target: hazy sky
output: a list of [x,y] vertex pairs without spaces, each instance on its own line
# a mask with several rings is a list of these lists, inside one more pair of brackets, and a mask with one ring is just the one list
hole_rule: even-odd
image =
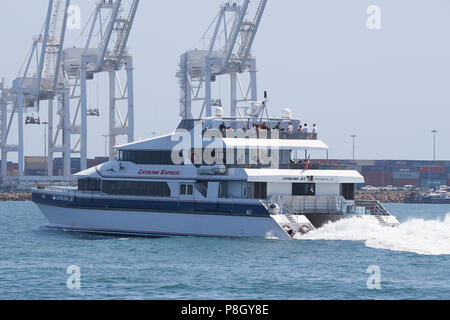
[[[432,129],[438,129],[437,154],[438,159],[450,159],[450,49],[450,2],[446,0],[269,0],[253,51],[257,58],[260,97],[265,89],[270,93],[270,115],[279,116],[283,108],[290,107],[296,117],[310,123],[316,122],[320,129],[320,138],[330,146],[330,158],[350,158],[352,153],[351,134],[358,135],[356,157],[363,159],[432,159]],[[129,44],[135,63],[136,138],[149,138],[152,131],[162,135],[175,128],[179,121],[179,87],[176,77],[180,53],[200,46],[202,35],[218,11],[221,0],[174,0],[160,1],[142,0]],[[0,22],[1,26],[0,76],[6,77],[9,84],[16,75],[31,45],[32,36],[40,32],[45,17],[47,0],[1,0]],[[89,156],[103,155],[104,140],[101,135],[107,133],[107,79],[103,78],[102,84],[89,83],[91,105],[99,104],[102,117],[89,120]],[[43,127],[28,127],[26,135],[26,155],[43,155]],[[366,24],[368,17],[366,10],[371,4],[381,7],[381,30],[369,30]],[[82,7],[82,21],[86,22],[97,0],[73,0]],[[226,101],[226,78],[221,81],[223,88],[215,91]],[[70,31],[67,45],[71,44],[80,31]],[[44,106],[41,111],[41,121],[47,118]]]

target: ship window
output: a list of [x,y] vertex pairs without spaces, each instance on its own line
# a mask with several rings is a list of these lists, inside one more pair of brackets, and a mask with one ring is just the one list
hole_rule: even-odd
[[180,187],[180,195],[187,195],[189,196],[193,195],[193,185],[191,184],[181,184]]
[[315,190],[315,184],[313,183],[293,183],[292,188],[292,195],[295,196],[315,196],[316,191]]
[[350,201],[355,200],[355,184],[341,184],[341,194],[345,199]]
[[120,161],[127,161],[132,162],[136,164],[149,165],[173,165],[172,156],[172,151],[120,151],[118,159]]
[[262,200],[267,199],[267,183],[263,182],[258,182],[253,184],[253,199],[260,199]]
[[91,192],[100,191],[101,189],[101,183],[100,179],[90,178],[85,178],[83,179],[78,179],[78,190],[81,191],[86,191]]
[[228,198],[230,199],[235,198],[240,199],[247,198],[247,190],[248,186],[247,182],[239,181],[222,181],[219,185],[219,197],[222,198]]
[[105,180],[102,184],[102,192],[107,194],[124,195],[149,196],[170,197],[170,189],[167,183],[163,182],[154,182],[132,181],[113,181]]

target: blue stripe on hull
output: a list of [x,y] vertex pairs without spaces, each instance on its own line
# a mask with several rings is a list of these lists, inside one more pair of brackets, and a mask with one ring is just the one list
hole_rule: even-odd
[[70,199],[67,197],[58,197],[54,199],[52,195],[40,193],[33,193],[32,198],[33,202],[46,205],[55,206],[61,206],[73,208],[108,210],[128,210],[173,212],[176,213],[193,213],[233,215],[258,216],[270,216],[270,214],[262,204],[239,204],[231,203],[209,202],[180,201],[166,200],[130,200],[122,199],[86,198],[75,197]]

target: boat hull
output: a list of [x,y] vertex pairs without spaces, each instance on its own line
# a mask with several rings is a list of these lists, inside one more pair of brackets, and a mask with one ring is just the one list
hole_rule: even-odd
[[289,236],[271,216],[266,217],[244,216],[235,216],[199,214],[137,211],[115,210],[102,210],[64,207],[47,205],[37,203],[39,208],[49,221],[48,228],[100,234],[144,236],[152,237],[163,236],[188,236],[211,237],[244,238],[268,238],[289,239]]

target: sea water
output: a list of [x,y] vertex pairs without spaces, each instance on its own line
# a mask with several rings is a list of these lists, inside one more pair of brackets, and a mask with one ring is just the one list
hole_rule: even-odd
[[383,227],[374,222],[359,218],[336,222],[291,242],[274,239],[228,239],[188,237],[151,239],[147,238],[117,238],[49,230],[45,228],[47,222],[34,203],[0,203],[0,299],[378,299],[450,299],[450,205],[391,204],[386,207],[399,218],[401,225],[397,228]]

